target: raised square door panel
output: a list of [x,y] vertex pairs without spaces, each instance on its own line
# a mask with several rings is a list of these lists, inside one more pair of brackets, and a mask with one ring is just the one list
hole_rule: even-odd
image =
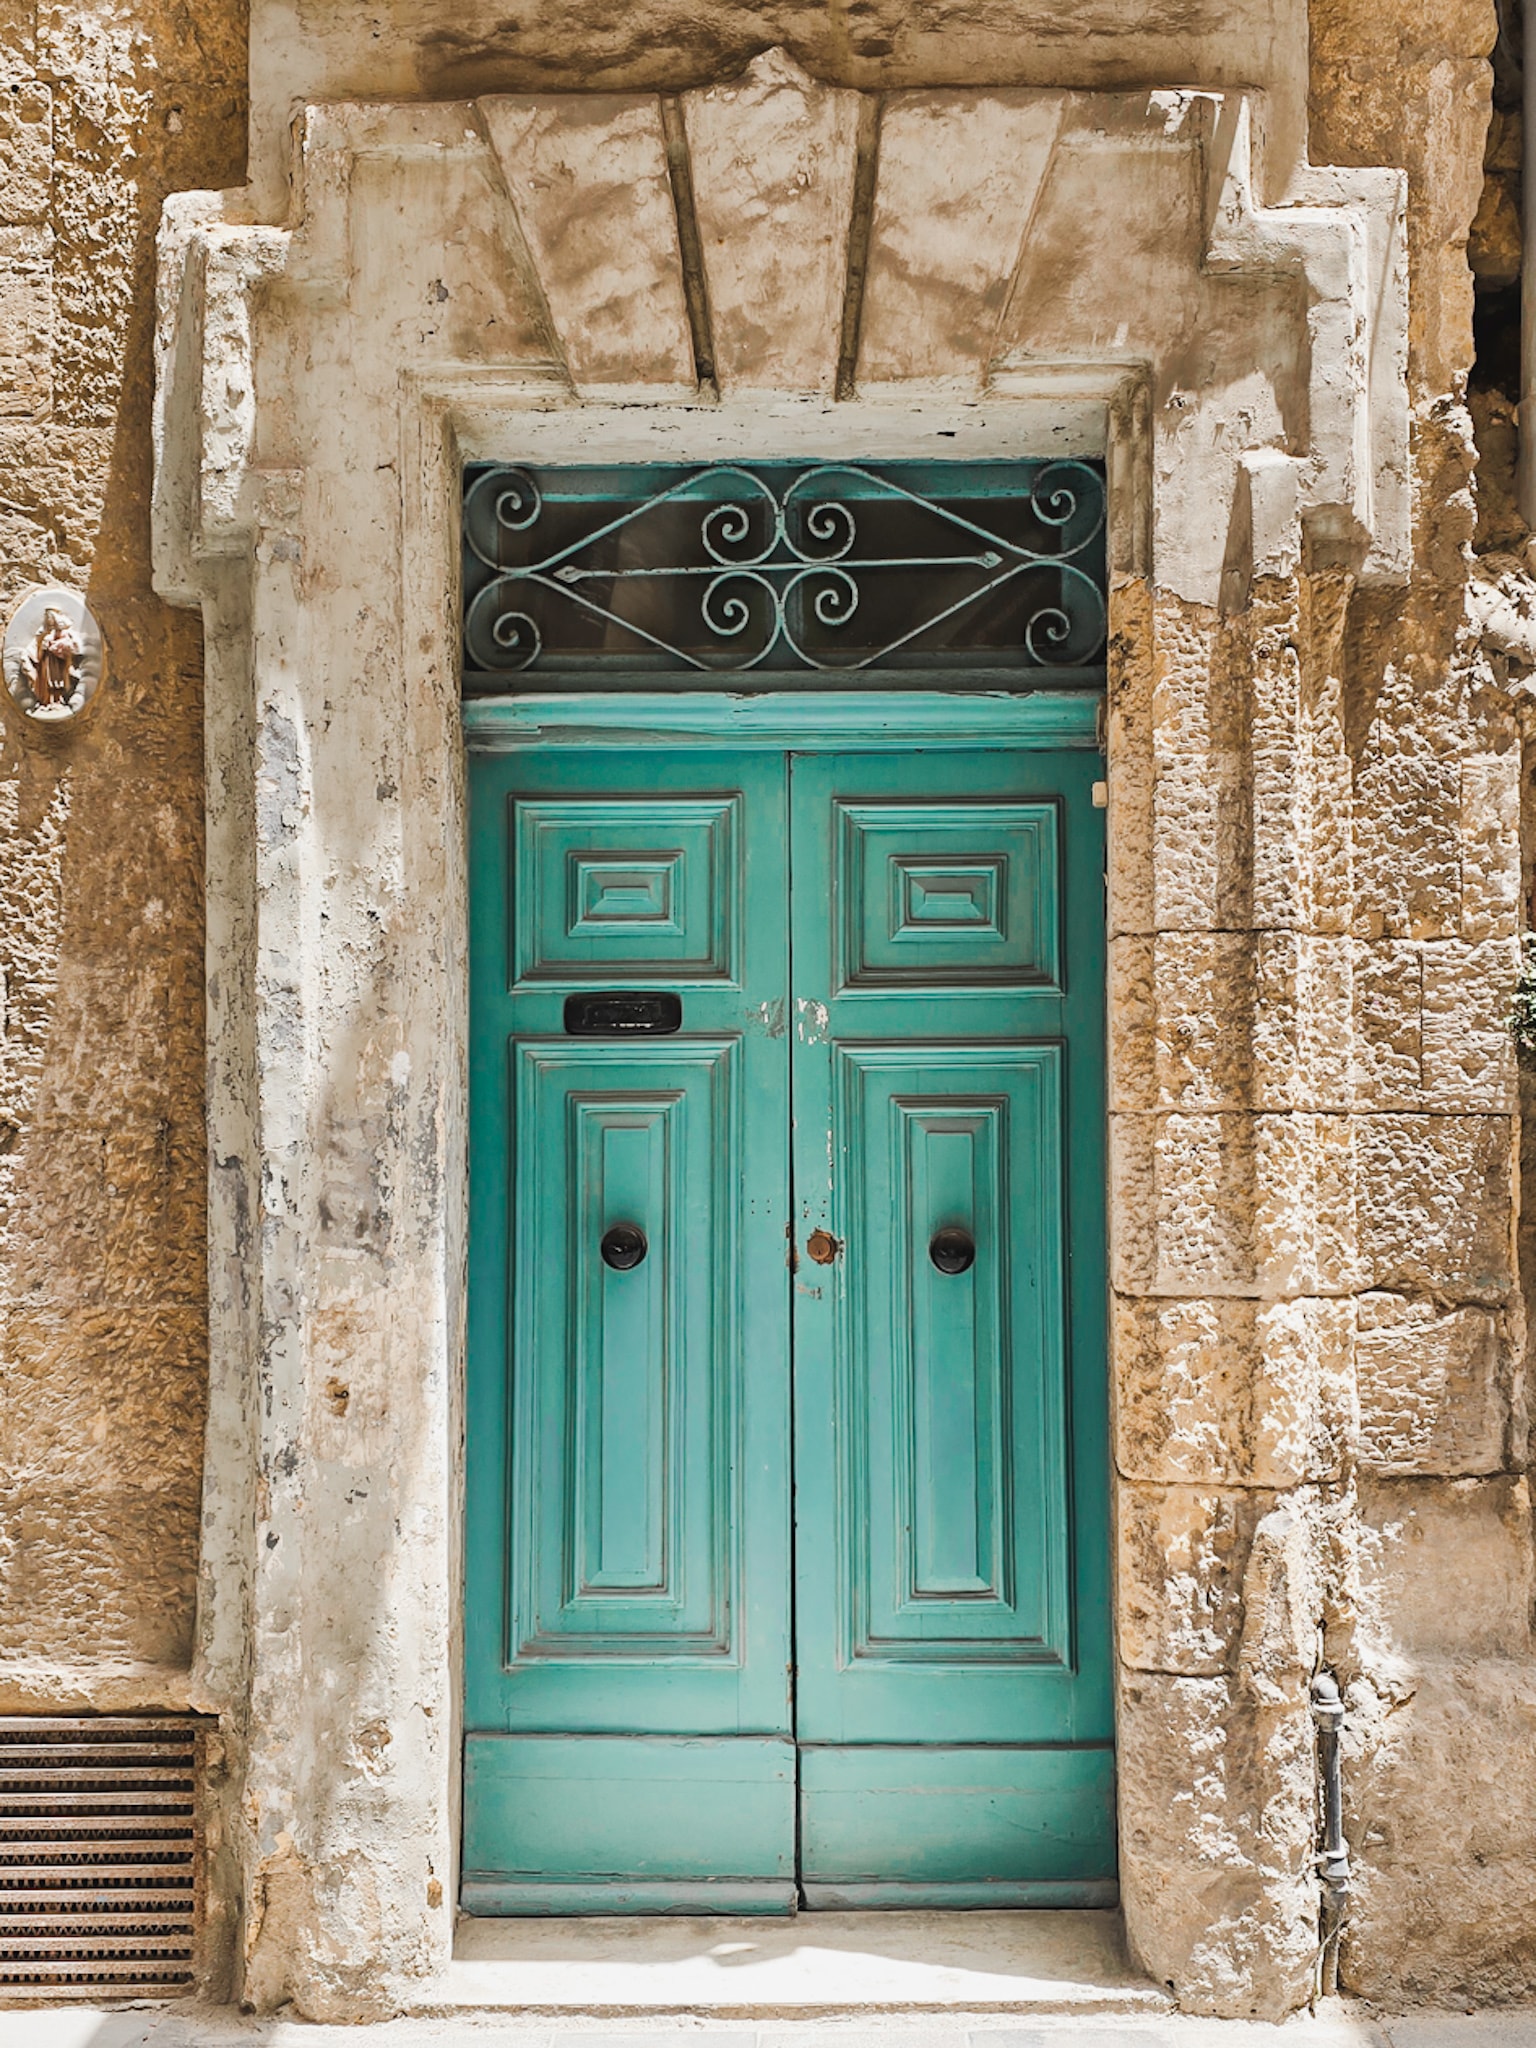
[[973,800],[869,803],[837,803],[834,896],[840,907],[837,987],[851,989],[935,988],[958,992],[1054,986],[1059,972],[1058,816],[1056,803]]
[[614,793],[598,797],[516,798],[508,850],[514,865],[512,952],[515,984],[587,982],[625,977],[689,982],[736,980],[735,943],[740,924],[741,840],[738,797],[730,794],[682,797]]

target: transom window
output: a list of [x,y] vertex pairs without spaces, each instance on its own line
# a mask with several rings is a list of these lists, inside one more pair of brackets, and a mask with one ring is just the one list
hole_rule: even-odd
[[943,671],[1008,688],[1093,681],[1102,663],[1106,623],[1103,468],[1082,460],[746,463],[544,467],[472,465],[465,471],[463,517],[465,694],[503,694],[527,673],[599,680],[666,675],[679,684],[726,676],[784,687],[786,677],[823,675],[899,683]]

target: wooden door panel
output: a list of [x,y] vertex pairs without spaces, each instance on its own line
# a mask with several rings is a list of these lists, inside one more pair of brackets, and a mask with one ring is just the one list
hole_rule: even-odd
[[[646,1042],[517,1041],[514,1118],[516,1295],[513,1384],[514,1435],[508,1668],[519,1670],[520,1719],[554,1710],[546,1693],[571,1689],[569,1673],[545,1683],[547,1659],[734,1657],[732,1590],[741,1567],[733,1437],[741,1407],[742,1334],[735,1291],[716,1282],[738,1266],[733,1194],[740,1181],[739,1043],[667,1038]],[[638,1267],[615,1271],[600,1255],[605,1232],[627,1223],[643,1228],[648,1250]]]
[[835,900],[841,908],[834,986],[839,994],[854,989],[992,990],[1054,986],[1059,969],[1058,816],[1055,802],[861,802],[833,801]]
[[[1059,1663],[1067,1657],[1065,1410],[1060,1183],[1060,1046],[838,1046],[833,1113],[836,1151],[847,1183],[846,1315],[839,1352],[836,1499],[846,1502],[834,1575],[845,1590],[842,1676],[822,1661],[802,1665],[799,1700],[801,1732],[814,1735],[827,1689],[855,1685],[872,1695],[857,1711],[871,1740],[886,1731],[884,1663]],[[964,1225],[974,1237],[975,1262],[962,1273],[941,1273],[928,1251],[936,1232]],[[902,1709],[890,1737],[906,1731]]]
[[796,1763],[794,1744],[784,1737],[561,1737],[479,1734],[466,1739],[463,1906],[476,1915],[615,1913],[619,1912],[784,1913],[796,1903],[794,1810]]
[[803,1889],[807,1904],[827,1910],[912,1905],[924,1897],[950,1908],[1076,1906],[1113,1900],[1115,1869],[1115,1779],[1113,1750],[1107,1747],[949,1747],[926,1745],[809,1747],[801,1751]]
[[589,796],[519,798],[514,804],[514,987],[550,982],[662,979],[670,984],[737,980],[742,876],[740,795],[672,796],[610,792]]

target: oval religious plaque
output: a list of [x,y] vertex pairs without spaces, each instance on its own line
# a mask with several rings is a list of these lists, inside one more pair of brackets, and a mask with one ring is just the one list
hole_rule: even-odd
[[15,605],[6,624],[3,643],[3,676],[10,698],[30,720],[43,724],[68,722],[84,710],[99,687],[105,671],[105,649],[100,629],[79,593],[62,586],[41,586],[27,590]]

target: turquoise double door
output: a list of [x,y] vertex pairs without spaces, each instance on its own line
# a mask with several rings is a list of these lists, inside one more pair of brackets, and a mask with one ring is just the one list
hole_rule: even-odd
[[798,1906],[1094,1904],[1112,1899],[1115,1868],[1104,1358],[1103,835],[1092,750],[850,751],[558,744],[471,756],[472,1024],[463,1903],[470,1912],[789,1911]]

